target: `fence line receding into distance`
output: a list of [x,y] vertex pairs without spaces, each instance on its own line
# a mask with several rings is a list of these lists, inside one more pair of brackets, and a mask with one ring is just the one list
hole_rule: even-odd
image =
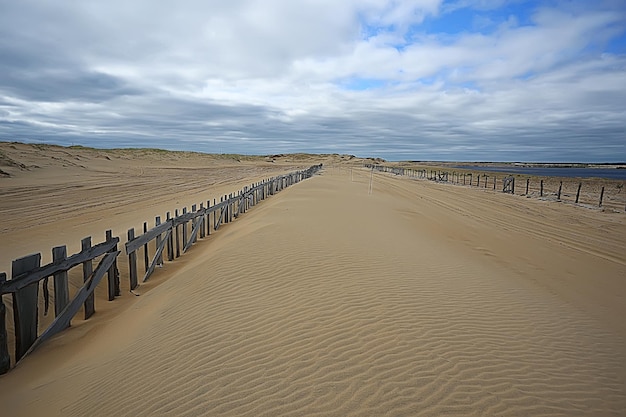
[[[615,211],[626,211],[626,193],[621,195],[625,183],[618,180],[604,180],[605,183],[614,183],[616,192],[610,195],[606,191],[608,185],[596,186],[590,185],[588,181],[582,181],[575,177],[564,186],[564,182],[561,178],[545,179],[530,178],[521,174],[516,176],[508,174],[500,174],[500,178],[496,172],[451,172],[439,170],[416,169],[367,164],[365,168],[414,178],[487,189],[500,190],[505,193],[514,194],[529,197],[535,197],[562,202],[569,202],[580,205],[584,204],[589,207],[609,208]],[[520,194],[516,194],[516,180],[522,180],[522,186],[517,188],[524,191]],[[548,182],[553,187],[553,191],[548,191],[546,186]],[[582,195],[583,184],[587,185],[587,191]],[[567,186],[570,190],[568,195],[564,192]],[[575,187],[576,191],[573,197]]]
[[[53,261],[41,267],[41,253],[30,255],[14,260],[10,280],[4,272],[0,272],[0,374],[8,372],[12,363],[17,364],[44,341],[70,326],[72,319],[82,307],[88,320],[95,312],[95,302],[94,291],[104,276],[108,276],[108,301],[120,295],[120,273],[117,267],[119,237],[113,237],[110,230],[105,233],[105,241],[92,246],[91,236],[81,240],[81,252],[67,256],[66,245],[52,248]],[[124,247],[129,266],[128,277],[131,291],[139,286],[138,279],[137,256],[143,252],[144,264],[143,282],[147,280],[157,266],[164,263],[164,251],[169,262],[187,251],[198,240],[219,229],[222,224],[231,222],[261,201],[285,188],[312,176],[323,167],[320,163],[307,169],[282,175],[245,187],[238,192],[222,196],[219,202],[215,200],[192,206],[188,213],[186,207],[180,214],[177,209],[173,218],[169,211],[164,221],[156,216],[154,228],[148,229],[147,221],[143,225],[143,234],[136,236],[134,228],[129,229]],[[39,294],[42,287],[45,315],[48,311],[50,298],[49,277],[53,277],[53,293],[55,318],[48,327],[39,334]],[[5,294],[11,294],[14,331],[12,336],[15,347],[13,358],[9,350],[9,339],[6,325],[7,307],[1,297]],[[83,285],[70,297],[68,271],[82,265]],[[155,250],[151,258],[149,247],[153,240]]]

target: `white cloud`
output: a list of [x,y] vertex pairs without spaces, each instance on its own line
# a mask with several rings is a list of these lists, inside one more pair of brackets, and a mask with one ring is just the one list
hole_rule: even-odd
[[[350,152],[351,147],[380,151],[381,137],[390,153],[424,152],[430,143],[443,154],[447,142],[451,149],[488,149],[478,141],[499,145],[504,149],[532,149],[540,136],[567,137],[572,126],[590,137],[604,137],[613,157],[615,144],[624,133],[625,56],[604,50],[608,41],[624,34],[626,15],[618,3],[596,6],[572,1],[530,11],[524,2],[513,2],[530,16],[530,25],[507,10],[494,16],[507,1],[464,2],[377,0],[306,0],[295,2],[286,0],[184,1],[173,3],[146,1],[85,1],[71,3],[24,0],[4,4],[0,24],[0,139],[29,138],[28,125],[41,137],[58,138],[69,133],[91,140],[85,132],[96,132],[114,143],[121,131],[125,137],[156,138],[165,132],[184,146],[199,142],[203,151],[210,141],[232,140],[234,151],[238,146],[277,147],[294,150],[331,148]],[[419,24],[468,7],[478,11],[459,34],[427,32]],[[472,33],[477,24],[492,25],[501,22],[492,32]],[[517,137],[524,145],[512,146],[507,142]],[[509,127],[515,133],[501,139]],[[358,84],[363,91],[350,90]]]

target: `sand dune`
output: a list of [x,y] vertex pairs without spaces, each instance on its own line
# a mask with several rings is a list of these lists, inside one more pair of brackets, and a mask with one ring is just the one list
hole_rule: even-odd
[[375,173],[373,194],[368,193],[370,172],[337,167],[277,194],[197,246],[156,277],[121,313],[98,313],[86,327],[80,323],[47,343],[0,381],[0,402],[7,415],[265,416],[314,415],[335,416],[546,415],[623,415],[626,408],[626,323],[626,284],[626,219],[620,214],[599,212],[517,197]]

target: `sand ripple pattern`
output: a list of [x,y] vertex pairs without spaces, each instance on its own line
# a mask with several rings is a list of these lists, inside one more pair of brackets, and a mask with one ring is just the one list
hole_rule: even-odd
[[[142,297],[130,314],[144,310],[142,321],[120,340],[117,351],[76,362],[61,377],[82,379],[84,384],[76,401],[60,410],[62,415],[297,416],[449,416],[453,415],[542,416],[623,416],[626,405],[623,339],[605,328],[585,312],[517,276],[517,272],[488,256],[488,246],[473,252],[453,251],[444,240],[423,232],[420,202],[398,198],[394,202],[379,193],[368,197],[366,184],[324,175],[290,189],[229,227],[216,245],[193,248],[194,258],[178,274]],[[110,323],[124,329],[124,321]]]

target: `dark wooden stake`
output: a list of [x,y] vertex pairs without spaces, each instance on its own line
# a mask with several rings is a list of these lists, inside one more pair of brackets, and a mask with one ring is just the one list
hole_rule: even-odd
[[[143,246],[144,260],[144,272],[148,271],[149,265],[149,252],[148,243],[147,243]],[[143,222],[143,232],[145,235],[148,231],[148,227],[147,222]]]
[[582,183],[579,183],[577,191],[575,203],[579,203],[579,199]]
[[[117,296],[121,296],[120,279],[119,271],[117,267],[117,260],[115,260],[108,271],[107,275],[108,283],[108,300],[111,301]],[[113,239],[112,232],[111,230],[107,230],[105,233],[106,240],[107,242]],[[109,253],[118,251],[117,243],[114,248],[109,251]]]
[[[173,231],[175,235],[175,245],[176,249],[175,254],[176,258],[180,257],[180,236],[179,229],[180,225],[176,224]],[[178,209],[175,209],[175,219],[179,217],[179,213]]]
[[[162,239],[162,237],[160,233],[156,238],[156,248],[160,247]],[[161,252],[157,260],[157,265],[159,266],[163,266],[163,257]],[[160,216],[156,216],[155,221],[155,227],[160,225],[161,224],[161,220]]]
[[543,197],[543,192],[544,188],[543,184],[543,180],[541,180],[540,183],[540,197]]
[[[137,259],[136,250],[128,254],[129,262],[129,275],[130,289],[133,290],[138,286],[137,269]],[[134,228],[130,228],[127,233],[127,237],[128,241],[132,241],[135,237]]]
[[[6,328],[6,307],[4,304],[0,290],[0,374],[6,373],[10,368],[11,363],[8,348],[8,338]],[[0,273],[0,289],[6,280],[6,273]]]
[[[173,251],[174,245],[174,234],[175,230],[172,230],[172,234],[171,232],[168,237],[167,250],[168,261],[173,261],[174,257],[174,249]],[[172,220],[170,212],[166,212],[166,219],[169,223]]]
[[[85,299],[84,306],[84,319],[86,320],[92,316],[95,312],[95,298],[93,292]],[[83,262],[83,282],[87,282],[91,277],[93,270],[92,259]],[[88,251],[91,247],[91,237],[86,237],[81,241],[81,245],[82,251]]]
[[601,189],[599,204],[599,207],[602,207],[603,199],[603,197],[605,188],[604,185]]
[[529,191],[529,183],[530,179],[528,178],[526,182],[526,188],[525,195],[528,195]]
[[[13,299],[13,307],[15,330],[15,361],[17,362],[28,350],[37,338],[38,326],[38,304],[39,280],[17,291],[12,293]],[[20,274],[29,272],[40,266],[41,254],[37,253],[13,261],[12,266],[12,276],[14,277]]]
[[557,200],[560,200],[561,198],[562,186],[562,182],[561,180],[559,187],[557,195]]
[[[55,308],[55,317],[57,317],[69,302],[69,288],[67,271],[62,271],[54,274],[54,290],[55,298],[54,302]],[[66,246],[59,246],[52,249],[53,262],[55,263],[63,261],[67,257]]]

